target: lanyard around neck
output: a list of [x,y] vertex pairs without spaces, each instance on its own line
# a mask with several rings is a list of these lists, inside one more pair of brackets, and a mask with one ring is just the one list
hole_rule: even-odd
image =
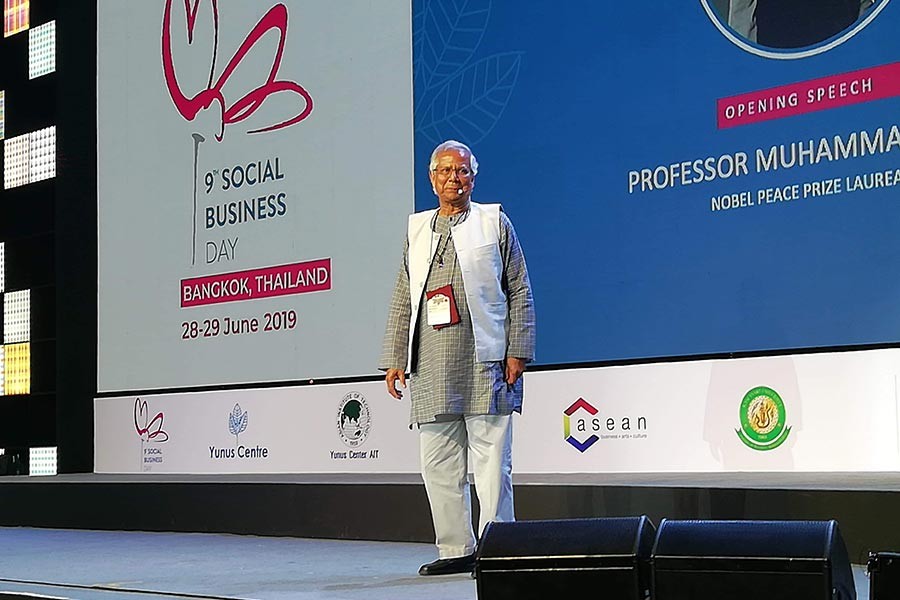
[[[441,248],[442,234],[438,236],[437,247],[435,249],[434,235],[436,231],[436,226],[439,213],[439,209],[437,209],[431,220],[430,233],[429,258],[429,264],[432,264],[435,257],[438,257],[439,268],[443,268],[444,264],[443,257],[452,235],[453,222],[448,223],[447,239],[444,241],[443,248]],[[470,205],[463,213],[459,214],[459,218],[455,224],[457,226],[464,222],[468,218],[470,211]],[[454,215],[448,215],[448,219],[452,219]]]

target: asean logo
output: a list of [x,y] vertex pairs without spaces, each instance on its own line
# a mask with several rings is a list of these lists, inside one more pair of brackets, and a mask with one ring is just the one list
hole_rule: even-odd
[[[599,412],[596,408],[582,398],[579,398],[564,411],[563,421],[564,427],[564,440],[570,444],[582,453],[583,453],[600,439],[594,432],[587,437],[584,436],[595,428],[586,426],[586,424]],[[585,439],[579,439],[581,437]]]
[[370,430],[371,422],[369,409],[363,395],[357,392],[350,392],[342,399],[337,416],[337,426],[338,434],[346,445],[353,448],[360,446],[366,441]]
[[752,389],[746,393],[740,406],[740,417],[741,429],[735,429],[738,436],[744,444],[754,450],[761,451],[773,450],[783,444],[790,434],[791,428],[787,426],[785,405],[778,393],[772,389],[764,386],[760,386]]

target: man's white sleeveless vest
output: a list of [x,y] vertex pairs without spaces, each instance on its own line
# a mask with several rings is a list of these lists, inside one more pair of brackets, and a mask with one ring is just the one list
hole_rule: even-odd
[[[507,299],[501,284],[503,265],[500,249],[500,204],[480,204],[471,202],[469,216],[452,229],[452,236],[465,288],[464,292],[471,318],[475,342],[476,361],[481,362],[501,361],[505,359],[507,338],[506,324],[508,310]],[[437,209],[410,215],[408,227],[408,261],[411,308],[407,370],[411,369],[412,349],[419,309],[424,297],[426,282],[433,257],[438,245],[438,236],[432,233],[432,225]],[[458,298],[462,290],[453,289],[454,295]]]

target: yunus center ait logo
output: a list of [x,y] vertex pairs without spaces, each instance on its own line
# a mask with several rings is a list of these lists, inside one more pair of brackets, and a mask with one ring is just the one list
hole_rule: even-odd
[[369,448],[368,450],[360,449],[367,439],[371,429],[371,414],[367,403],[363,395],[355,391],[347,393],[340,401],[337,413],[336,424],[337,433],[343,442],[351,450],[330,450],[330,456],[331,460],[360,460],[379,459],[379,449]]
[[792,427],[787,427],[785,405],[779,394],[773,389],[763,386],[758,386],[748,391],[743,397],[740,407],[740,429],[735,430],[741,441],[750,448],[759,451],[773,450],[783,444],[789,436]]
[[351,448],[355,448],[363,444],[366,440],[370,431],[371,423],[369,408],[363,395],[357,392],[351,392],[344,396],[340,404],[337,419],[337,427],[338,433],[344,443]]

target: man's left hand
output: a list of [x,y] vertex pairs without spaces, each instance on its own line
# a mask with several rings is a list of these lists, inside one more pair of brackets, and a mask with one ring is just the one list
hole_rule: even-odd
[[523,359],[512,357],[507,357],[506,362],[506,383],[511,386],[515,384],[517,380],[521,377],[525,369],[526,361]]

